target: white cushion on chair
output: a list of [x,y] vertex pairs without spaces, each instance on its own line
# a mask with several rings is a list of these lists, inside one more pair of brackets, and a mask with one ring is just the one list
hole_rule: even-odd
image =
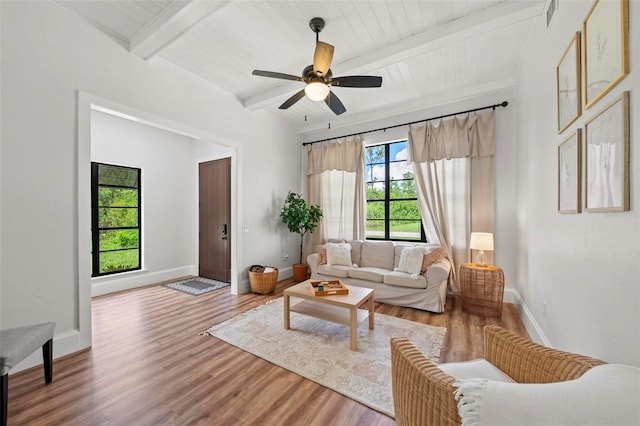
[[484,359],[477,359],[477,360],[439,364],[439,368],[449,375],[459,380],[464,379],[479,379],[479,378],[503,382],[514,382],[514,380],[491,363]]
[[584,426],[619,425],[640,425],[640,368],[613,364],[606,364],[592,368],[577,379],[568,381],[544,384],[530,384],[508,383],[483,379],[462,379],[457,384],[456,398],[463,426],[475,425],[510,426],[567,425]]

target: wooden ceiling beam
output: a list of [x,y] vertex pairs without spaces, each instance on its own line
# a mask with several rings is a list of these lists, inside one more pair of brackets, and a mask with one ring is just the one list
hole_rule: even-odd
[[[542,14],[545,1],[540,0],[534,3],[528,2],[505,2],[468,16],[428,30],[371,52],[334,65],[339,75],[349,75],[361,73],[368,73],[403,60],[472,38],[499,28],[516,24]],[[299,86],[287,83],[245,99],[243,103],[244,107],[250,110],[258,110],[282,101],[285,95],[288,95]]]
[[219,10],[231,2],[232,0],[219,1],[201,0],[192,0],[184,2],[174,2],[133,36],[129,41],[129,51],[143,59],[148,60],[157,55],[165,48],[213,13]]

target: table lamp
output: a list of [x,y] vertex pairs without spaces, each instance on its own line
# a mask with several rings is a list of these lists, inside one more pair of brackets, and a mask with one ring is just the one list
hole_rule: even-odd
[[494,250],[493,233],[473,232],[472,231],[470,241],[470,249],[479,251],[476,258],[476,263],[481,266],[487,266],[484,262],[484,250],[492,251]]

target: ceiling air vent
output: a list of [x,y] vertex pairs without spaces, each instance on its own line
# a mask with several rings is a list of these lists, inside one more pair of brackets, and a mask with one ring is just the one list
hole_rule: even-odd
[[549,26],[551,21],[554,14],[557,9],[557,1],[559,0],[550,0],[548,6],[546,13],[546,17],[547,29]]

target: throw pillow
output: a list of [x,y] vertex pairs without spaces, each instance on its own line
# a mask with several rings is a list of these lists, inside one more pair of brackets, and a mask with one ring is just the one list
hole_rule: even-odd
[[446,253],[444,247],[438,246],[440,247],[428,247],[424,249],[424,255],[422,261],[420,273],[423,275],[432,264],[437,263],[441,261],[445,258]]
[[320,256],[320,260],[319,264],[322,265],[327,264],[327,257],[326,246],[323,245],[318,247],[318,252]]
[[420,273],[423,259],[424,255],[424,247],[407,247],[402,250],[400,260],[398,266],[395,270],[401,272],[405,272],[413,275],[417,275]]
[[344,243],[326,243],[327,266],[330,267],[336,265],[352,266],[351,255],[351,245]]

